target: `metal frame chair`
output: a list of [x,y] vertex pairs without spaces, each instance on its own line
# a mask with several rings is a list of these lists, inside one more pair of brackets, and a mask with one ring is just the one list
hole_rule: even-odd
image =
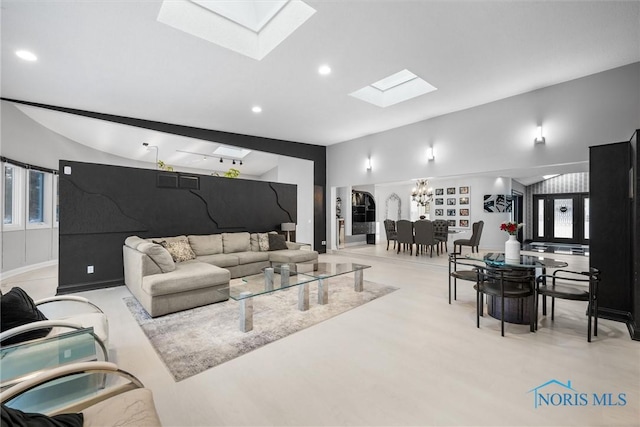
[[536,317],[534,312],[536,304],[535,291],[535,269],[518,269],[487,267],[478,267],[478,280],[475,286],[477,298],[477,327],[480,328],[480,316],[483,311],[483,307],[481,294],[490,295],[500,298],[500,308],[501,336],[504,336],[504,303],[506,298],[529,298],[531,314],[530,317],[530,331],[535,333],[535,323]]
[[[540,275],[536,280],[536,329],[538,325],[537,319],[538,315],[538,297],[543,298],[543,315],[546,315],[546,296],[551,297],[551,320],[554,321],[555,301],[556,298],[577,301],[586,301],[588,322],[587,340],[591,343],[592,333],[592,317],[593,319],[593,336],[597,336],[598,306],[598,287],[600,279],[600,271],[593,267],[586,271],[579,272],[562,269],[557,270],[552,274]],[[588,282],[588,287],[583,285]],[[551,283],[547,283],[550,279]]]
[[[453,300],[457,299],[457,279],[478,283],[478,269],[479,265],[471,262],[465,258],[459,253],[454,252],[449,254],[448,262],[449,266],[449,304],[451,304],[451,299],[452,279],[453,277]],[[470,269],[458,270],[458,266],[472,267]]]

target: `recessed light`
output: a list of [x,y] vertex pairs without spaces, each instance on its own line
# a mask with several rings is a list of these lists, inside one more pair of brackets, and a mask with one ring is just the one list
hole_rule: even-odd
[[252,107],[252,112],[256,113],[260,113],[262,112],[262,108],[259,106],[256,106]]
[[331,68],[327,65],[321,65],[318,70],[319,74],[323,75],[327,75],[331,73]]
[[37,60],[37,56],[31,52],[24,50],[19,50],[15,52],[18,57],[24,60],[29,61],[35,61]]

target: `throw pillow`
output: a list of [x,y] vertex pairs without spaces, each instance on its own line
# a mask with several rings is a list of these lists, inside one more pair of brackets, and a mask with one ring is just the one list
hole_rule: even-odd
[[270,247],[269,246],[269,234],[265,233],[258,233],[258,238],[259,250],[262,251],[269,251]]
[[288,249],[284,236],[276,234],[268,234],[269,245],[269,249],[270,251],[279,250],[284,250]]
[[[13,328],[34,322],[48,320],[44,314],[38,310],[34,302],[28,294],[22,289],[18,287],[14,287],[7,293],[0,297],[0,328],[2,333]],[[20,334],[2,341],[1,345],[9,345],[29,340],[46,337],[52,328],[43,328]]]
[[140,252],[147,254],[152,260],[160,269],[163,273],[170,272],[175,270],[175,263],[170,253],[160,244],[156,242],[153,243],[145,242],[140,244],[137,248]]
[[2,426],[29,427],[83,427],[84,415],[81,413],[75,413],[61,414],[50,417],[42,414],[34,413],[26,413],[19,410],[8,407],[2,404],[1,409],[1,416]]
[[189,260],[195,259],[196,255],[193,251],[187,239],[183,239],[185,240],[181,240],[170,242],[165,241],[159,242],[171,255],[174,262],[183,262]]

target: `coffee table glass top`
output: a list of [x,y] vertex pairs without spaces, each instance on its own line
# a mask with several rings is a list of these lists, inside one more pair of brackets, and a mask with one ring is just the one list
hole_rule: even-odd
[[[371,268],[372,266],[354,263],[342,263],[311,262],[305,263],[289,264],[291,269],[295,269],[299,275],[304,275],[314,277],[319,279],[322,278],[327,278]],[[274,267],[277,269],[282,265]]]
[[317,278],[306,275],[302,275],[290,270],[289,274],[288,281],[283,284],[281,272],[280,268],[274,269],[273,280],[273,285],[271,289],[267,282],[267,278],[265,272],[258,274],[244,277],[240,279],[231,279],[229,286],[229,297],[234,300],[238,301],[256,296],[273,292],[280,290],[289,288],[315,281]]

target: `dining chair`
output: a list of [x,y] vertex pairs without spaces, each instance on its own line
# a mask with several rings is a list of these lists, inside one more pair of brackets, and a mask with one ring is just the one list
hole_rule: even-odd
[[[470,239],[458,239],[454,241],[454,252],[461,252],[463,246],[470,246],[472,251],[478,251],[479,244],[481,237],[484,223],[483,221],[479,221],[472,224],[472,235]],[[460,249],[459,251],[455,248],[460,245]]]
[[438,219],[433,221],[434,227],[435,237],[438,243],[441,248],[441,252],[448,252],[448,222],[445,220]]
[[535,332],[535,277],[535,269],[522,269],[500,268],[482,266],[478,268],[478,280],[475,286],[477,301],[476,319],[477,317],[477,328],[480,328],[480,317],[483,312],[483,300],[481,296],[485,295],[499,298],[499,310],[501,325],[501,336],[504,336],[504,327],[505,299],[522,298],[528,299],[530,313],[529,320],[531,332]]
[[400,253],[400,249],[406,250],[408,245],[411,255],[412,251],[414,242],[413,226],[414,226],[413,222],[406,220],[398,220],[396,224],[397,228],[397,236],[398,248],[397,253]]
[[387,250],[389,249],[389,245],[390,241],[394,241],[394,250],[396,247],[397,241],[397,237],[396,222],[392,220],[388,219],[387,219],[385,220],[384,221],[384,226],[386,234],[387,242]]
[[[467,259],[460,254],[454,252],[449,254],[448,260],[449,268],[449,304],[451,304],[452,284],[453,282],[453,299],[457,300],[457,280],[463,280],[478,283],[478,269],[479,265]],[[461,265],[463,268],[459,269]]]
[[537,319],[538,311],[538,297],[541,297],[543,301],[543,315],[546,315],[546,296],[551,297],[551,321],[554,321],[555,299],[557,298],[576,301],[586,301],[588,322],[587,333],[587,340],[591,343],[592,331],[592,317],[593,319],[593,335],[597,337],[598,305],[598,287],[600,279],[600,271],[593,267],[586,271],[579,272],[561,269],[555,271],[551,274],[540,275],[536,280],[536,307],[535,311],[536,319],[536,329],[538,325]]
[[415,233],[414,237],[414,241],[416,245],[416,257],[422,250],[426,249],[430,250],[430,257],[433,257],[433,249],[435,245],[437,255],[439,255],[439,249],[438,242],[435,237],[433,223],[429,220],[419,220],[414,223],[414,229]]

